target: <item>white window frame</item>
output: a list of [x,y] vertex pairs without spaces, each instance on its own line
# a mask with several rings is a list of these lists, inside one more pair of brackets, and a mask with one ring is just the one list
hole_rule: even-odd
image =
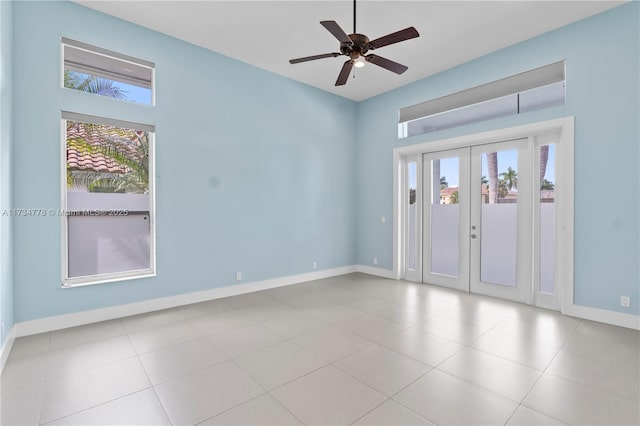
[[[410,106],[399,109],[398,138],[415,137],[423,134],[461,126],[473,123],[486,121],[496,118],[520,114],[520,93],[527,92],[553,84],[562,82],[565,91],[562,104],[566,102],[566,83],[565,60],[557,62],[524,72],[492,82]],[[409,135],[409,123],[456,112],[471,108],[479,108],[485,112],[491,111],[491,105],[508,97],[514,97],[513,111],[506,113],[502,113],[488,117],[476,118],[443,127]],[[552,107],[557,105],[546,105],[535,109]]]
[[402,177],[403,181],[402,186],[407,189],[409,188],[408,179],[408,175],[409,163],[416,163],[416,198],[415,202],[416,206],[416,237],[415,239],[416,269],[411,271],[408,267],[407,255],[410,250],[409,245],[409,228],[408,224],[409,212],[409,199],[410,195],[408,191],[403,191],[402,196],[403,198],[401,207],[404,220],[402,233],[404,242],[403,254],[400,258],[402,274],[402,279],[415,282],[421,282],[422,272],[422,263],[420,260],[422,256],[422,250],[421,239],[417,236],[422,234],[422,191],[418,190],[421,186],[419,183],[422,178],[422,155],[409,155],[403,159],[402,165]]
[[[65,56],[64,47],[67,46],[77,49],[86,51],[96,55],[99,55],[125,63],[129,63],[139,67],[149,68],[151,73],[151,80],[149,89],[151,90],[151,98],[149,104],[143,103],[138,103],[125,99],[109,98],[117,101],[121,101],[147,107],[155,107],[156,103],[155,76],[155,64],[152,62],[136,58],[107,49],[78,41],[61,36],[60,45],[60,86],[66,90],[74,90],[64,87]],[[130,81],[129,82],[113,78],[115,82],[122,82],[127,84],[138,85]]]
[[[135,279],[156,277],[156,242],[155,207],[155,127],[151,125],[125,121],[71,112],[63,111],[61,122],[60,164],[61,168],[60,178],[61,192],[61,232],[62,288],[69,288]],[[85,122],[145,131],[149,133],[149,186],[150,198],[149,209],[150,243],[150,268],[113,273],[84,276],[71,278],[68,272],[68,250],[69,246],[68,235],[68,219],[65,214],[67,207],[67,182],[65,170],[67,166],[66,137],[66,124],[67,120]]]

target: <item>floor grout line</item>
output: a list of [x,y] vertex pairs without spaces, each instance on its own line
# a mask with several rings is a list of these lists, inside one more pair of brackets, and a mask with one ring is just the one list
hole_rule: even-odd
[[[408,283],[412,287],[402,287],[394,281],[387,287],[388,281],[370,282],[357,276],[359,279],[333,281],[326,279],[312,286],[306,287],[304,291],[299,287],[293,288],[289,297],[285,287],[279,288],[277,292],[270,290],[248,294],[260,296],[245,304],[234,306],[222,299],[216,299],[225,307],[230,309],[209,314],[190,316],[188,305],[162,310],[172,313],[176,313],[180,320],[129,332],[122,318],[117,319],[125,333],[61,347],[51,350],[53,332],[47,332],[46,352],[44,354],[44,380],[36,384],[44,386],[40,398],[38,422],[42,421],[44,395],[46,383],[74,374],[83,372],[136,357],[145,374],[150,385],[166,416],[170,420],[169,415],[157,392],[156,387],[231,361],[265,392],[259,395],[225,410],[201,421],[203,422],[264,395],[268,395],[297,420],[304,423],[280,401],[271,392],[329,366],[334,368],[375,392],[384,396],[384,400],[350,423],[356,422],[389,401],[392,400],[421,418],[433,421],[392,399],[416,382],[435,370],[517,404],[506,421],[507,424],[521,406],[546,416],[554,417],[529,407],[524,402],[545,374],[567,381],[581,387],[626,400],[630,399],[594,388],[547,372],[550,367],[567,345],[571,336],[582,334],[577,332],[584,320],[578,320],[564,338],[560,347],[498,330],[501,325],[512,319],[519,320],[517,311],[500,319],[487,328],[474,323],[456,320],[463,326],[485,329],[480,334],[462,343],[447,337],[439,336],[419,327],[430,320],[435,319],[446,321],[447,317],[471,308],[484,299],[480,297],[468,297],[464,294],[446,292],[444,296],[430,290],[432,286],[422,287]],[[538,376],[519,402],[440,369],[443,364],[468,348],[539,372]],[[373,344],[429,367],[427,371],[390,396],[380,392],[336,365],[340,361],[371,348]],[[323,364],[270,390],[262,386],[236,362],[239,358],[287,342],[292,343],[307,353],[321,360]],[[204,339],[225,354],[226,359],[154,385],[140,357],[148,354],[189,343],[200,339]],[[135,355],[110,361],[55,377],[47,379],[47,372],[50,367],[49,358],[52,353],[84,344],[89,344],[112,338],[118,338],[125,334]],[[471,346],[490,332],[500,333],[528,344],[533,347],[544,346],[552,348],[555,352],[542,370],[534,368],[529,365]],[[433,366],[391,347],[386,346],[383,342],[412,329],[429,336],[455,343],[459,348]],[[361,339],[368,345],[329,362],[298,343],[296,339],[322,331],[330,327]],[[212,336],[255,325],[259,324],[285,339],[233,356],[229,355],[212,341]],[[186,323],[200,334],[189,339],[166,345],[147,351],[138,353],[131,336],[146,331],[170,327],[178,323]],[[212,316],[233,312],[246,316],[252,323],[209,334],[194,325],[191,321]],[[264,324],[269,321],[285,318],[291,315],[303,315],[324,324],[322,328],[315,329],[291,336],[282,334]],[[463,304],[456,304],[436,314],[424,316],[426,311],[415,309],[413,304],[405,304],[401,302],[402,292],[414,287],[419,290],[420,304],[434,303],[440,297],[443,301],[451,295],[461,300]],[[361,314],[364,321],[361,330],[365,335],[373,327],[389,324],[401,328],[374,340],[348,328],[350,322]],[[328,310],[325,316],[330,314],[334,306],[341,315],[340,309],[344,308],[354,312],[354,316],[349,316],[334,323],[325,320],[320,316],[309,314],[310,310]],[[408,326],[406,320],[402,322],[402,308],[411,313],[418,312],[414,318],[421,318]],[[145,388],[67,415],[63,418],[149,389]],[[274,306],[275,316],[261,319],[260,306],[266,306],[265,311],[269,310],[269,304]],[[600,363],[608,362],[566,349],[566,352]],[[360,298],[372,298],[373,304],[368,305],[364,304],[358,308],[353,306]],[[286,313],[277,314],[278,306],[285,306],[294,310]],[[502,307],[512,307],[511,301],[494,305],[501,311]],[[254,317],[243,311],[249,311],[253,308],[259,308]],[[538,312],[538,308],[534,307],[524,313],[532,312],[532,319]],[[325,296],[316,304],[312,303],[316,295]],[[381,304],[380,311],[376,311],[375,299],[379,300]],[[237,295],[237,302],[242,304],[243,295]],[[32,385],[26,385],[13,390],[16,390]],[[393,317],[397,308],[398,316]],[[529,321],[526,317],[523,321]],[[618,366],[617,363],[609,363]]]
[[[145,374],[150,385],[153,390],[154,394],[163,410],[165,416],[167,420],[171,423],[171,419],[168,412],[161,399],[157,392],[156,388],[151,379],[147,370],[144,365],[144,364],[140,358],[140,354],[137,354],[136,356],[141,367]],[[135,347],[129,335],[127,335],[131,344],[135,351]]]

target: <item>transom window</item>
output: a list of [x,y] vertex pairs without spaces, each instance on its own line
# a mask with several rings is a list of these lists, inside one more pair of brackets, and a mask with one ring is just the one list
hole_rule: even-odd
[[154,64],[150,62],[135,58],[66,38],[62,38],[64,72],[63,73],[63,87],[70,89],[147,105],[154,105],[154,92],[153,88]]
[[561,61],[489,83],[401,109],[399,113],[399,138],[413,136],[507,116],[524,113],[535,110],[565,104],[565,63]]

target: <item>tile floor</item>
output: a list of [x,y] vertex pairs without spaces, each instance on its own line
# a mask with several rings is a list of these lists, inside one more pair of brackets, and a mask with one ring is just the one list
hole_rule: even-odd
[[425,285],[393,281],[361,274],[342,276],[17,339],[1,379],[1,425],[65,425],[124,424],[135,425],[422,425],[441,424],[526,425],[565,424],[640,425],[640,332],[567,317],[554,312]]

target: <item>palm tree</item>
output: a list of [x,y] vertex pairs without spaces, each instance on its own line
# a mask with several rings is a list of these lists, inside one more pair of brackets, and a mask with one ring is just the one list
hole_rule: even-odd
[[89,75],[65,70],[64,73],[64,87],[81,91],[119,99],[126,99],[127,92],[121,88],[114,85],[115,83],[110,80]]
[[443,189],[447,188],[448,187],[448,183],[445,176],[442,176],[440,179],[440,188]]
[[506,198],[506,195],[507,197],[509,191],[507,182],[504,178],[499,181],[498,188],[498,198]]
[[546,172],[547,165],[548,161],[549,151],[549,145],[543,145],[541,146],[540,147],[540,182],[543,182]]
[[500,175],[503,179],[508,189],[508,190],[517,189],[517,172],[509,166],[506,172],[500,173]]
[[489,204],[496,204],[498,197],[498,173],[497,152],[493,152],[489,153],[486,153],[487,157],[487,162],[489,178]]
[[[92,192],[109,192],[144,193],[148,192],[149,150],[149,140],[146,132],[95,124],[76,122],[67,120],[67,156],[71,153],[86,159],[98,159],[103,163],[106,170],[100,171],[90,168],[73,167],[67,162],[67,183],[69,187],[78,186],[85,187]],[[65,70],[64,75],[64,87],[119,99],[126,99],[126,92],[110,80]]]
[[149,178],[149,141],[147,132],[95,124],[74,122],[69,120],[67,124],[67,155],[74,154],[78,157],[92,162],[96,159],[106,170],[84,169],[77,167],[72,167],[68,160],[67,164],[67,182],[69,187],[77,186],[85,187],[91,192],[130,193],[147,193]]

